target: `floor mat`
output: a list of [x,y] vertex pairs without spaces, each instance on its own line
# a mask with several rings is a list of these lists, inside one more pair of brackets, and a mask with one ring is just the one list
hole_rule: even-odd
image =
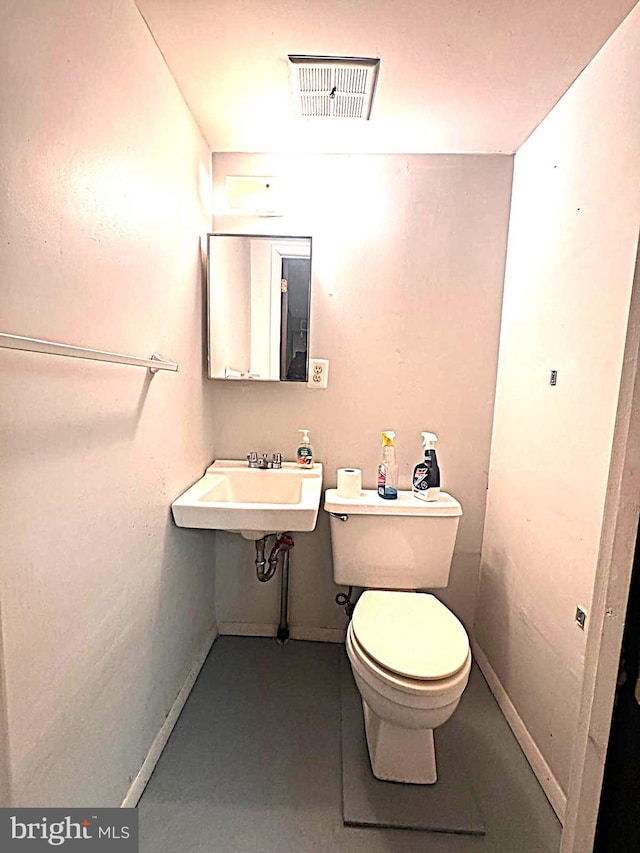
[[[444,833],[479,835],[485,834],[485,826],[470,785],[466,778],[467,768],[464,756],[456,746],[456,736],[447,737],[447,723],[434,732],[435,737],[438,780],[434,785],[415,785],[380,781],[372,775],[368,754],[360,695],[354,682],[346,653],[341,664],[342,740],[343,819],[346,825],[425,830]],[[454,736],[456,729],[449,729]]]

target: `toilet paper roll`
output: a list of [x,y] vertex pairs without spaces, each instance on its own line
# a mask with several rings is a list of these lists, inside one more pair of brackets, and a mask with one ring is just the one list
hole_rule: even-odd
[[340,498],[355,499],[360,498],[362,485],[362,474],[360,469],[350,468],[344,468],[337,471],[337,493]]

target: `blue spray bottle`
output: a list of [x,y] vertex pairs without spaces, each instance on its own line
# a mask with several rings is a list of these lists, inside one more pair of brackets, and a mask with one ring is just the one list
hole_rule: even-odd
[[398,485],[398,465],[396,461],[394,441],[396,435],[395,432],[389,430],[381,432],[382,440],[382,458],[378,468],[378,495],[385,499],[397,499],[398,495],[397,487]]

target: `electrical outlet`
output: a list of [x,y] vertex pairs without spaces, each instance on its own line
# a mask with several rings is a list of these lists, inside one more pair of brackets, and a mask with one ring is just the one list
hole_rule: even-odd
[[309,361],[309,366],[308,387],[316,389],[326,389],[328,384],[328,379],[329,361],[325,359],[315,359],[311,358]]
[[584,630],[587,616],[587,610],[581,606],[577,606],[575,618],[576,622],[581,629]]

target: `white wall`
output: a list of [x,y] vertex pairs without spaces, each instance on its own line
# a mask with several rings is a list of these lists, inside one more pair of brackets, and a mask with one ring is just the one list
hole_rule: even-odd
[[[335,486],[337,467],[362,467],[364,487],[374,488],[382,428],[397,431],[401,488],[409,488],[414,464],[421,458],[420,431],[428,429],[439,433],[443,486],[461,500],[465,513],[459,531],[450,587],[441,594],[469,625],[473,612],[484,512],[513,158],[502,156],[272,156],[214,154],[214,230],[313,236],[313,268],[310,355],[330,359],[329,389],[317,392],[295,383],[214,382],[218,405],[213,415],[217,458],[243,458],[248,451],[282,452],[285,459],[293,459],[301,427],[309,428],[318,460],[325,464],[325,487]],[[278,582],[260,585],[255,578],[253,545],[232,534],[217,536],[217,615],[222,630],[253,630],[278,621]],[[297,536],[292,556],[291,626],[306,633],[345,628],[344,614],[334,603],[329,533],[326,516],[321,511],[317,531]],[[226,175],[278,175],[283,185],[286,213],[283,218],[257,219],[231,215],[225,208],[224,179]]]
[[149,376],[143,369],[1,350],[2,508],[0,515],[2,624],[13,804],[23,806],[119,806],[214,623],[214,564],[211,534],[173,528],[169,503],[197,477],[210,458],[213,387],[203,388],[203,292],[198,239],[207,230],[209,213],[199,191],[209,183],[209,153],[132,1],[26,0],[5,5],[0,38],[0,93],[5,119],[0,126],[0,188],[4,199],[0,259],[3,277],[1,331],[142,355],[156,351],[180,363],[180,373]]
[[[490,475],[475,633],[484,655],[538,752],[560,809],[567,787],[582,681],[585,635],[574,622],[576,605],[590,606],[600,538],[640,219],[640,8],[636,8],[516,156]],[[550,369],[558,370],[557,387],[549,386]]]

